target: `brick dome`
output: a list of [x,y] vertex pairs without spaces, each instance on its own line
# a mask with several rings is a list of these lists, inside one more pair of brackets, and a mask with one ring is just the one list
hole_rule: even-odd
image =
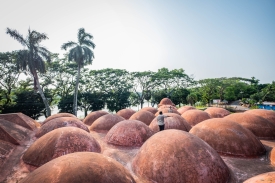
[[227,116],[224,118],[238,123],[248,129],[255,135],[260,139],[275,139],[275,124],[260,116],[255,115],[251,113],[235,113]]
[[145,111],[147,111],[152,113],[155,114],[158,110],[156,108],[152,107],[144,107],[140,110]]
[[231,113],[227,110],[222,108],[216,107],[209,107],[205,110],[203,111],[207,112],[210,116],[212,118],[222,118],[230,114]]
[[270,153],[269,157],[272,165],[275,165],[275,148],[273,147]]
[[25,177],[20,183],[37,183],[43,181],[44,182],[67,183],[84,183],[88,182],[105,183],[135,183],[135,181],[128,170],[119,163],[111,158],[98,153],[88,152],[78,152],[76,153],[68,154],[55,159],[49,162],[38,168]]
[[109,131],[114,125],[121,121],[126,120],[123,117],[119,116],[116,114],[107,114],[105,115],[104,115],[100,117],[96,120],[94,122],[90,127],[90,130],[93,131],[101,132],[105,133]]
[[275,182],[275,172],[269,172],[265,173],[262,174],[258,175],[257,175],[253,177],[248,179],[249,180],[247,180],[242,183],[270,183]]
[[136,120],[125,120],[118,123],[111,128],[105,137],[105,141],[110,144],[121,146],[134,147],[138,147],[142,145],[147,139],[151,137],[154,133],[147,125],[140,121]]
[[78,118],[76,116],[70,113],[56,113],[58,114],[54,114],[48,117],[43,121],[43,125],[49,121],[55,118],[64,117],[73,117]]
[[109,113],[105,111],[100,110],[98,111],[94,111],[88,114],[83,121],[83,123],[89,126],[93,124],[92,123],[100,117],[104,115],[109,114]]
[[37,122],[28,116],[22,113],[10,113],[6,114],[0,114],[0,119],[4,119],[5,120],[16,124],[33,131],[37,129],[39,126],[40,128],[40,123]]
[[[186,131],[188,132],[191,128],[191,126],[187,123],[185,119],[178,115],[173,113],[167,113],[163,115],[167,115],[171,117],[164,118],[165,126],[165,130],[170,129],[176,129]],[[159,131],[159,127],[157,123],[157,117],[155,117],[152,121],[149,126],[154,132],[158,132]]]
[[131,109],[122,109],[116,113],[117,115],[123,117],[124,119],[128,119],[135,113],[137,112]]
[[96,152],[101,153],[101,148],[99,144],[93,137],[91,134],[81,129],[73,127],[62,127],[64,128],[59,128],[52,131],[46,134],[37,140],[29,147],[25,153],[22,158],[25,163],[38,167],[60,156],[71,153],[85,151]]
[[262,117],[266,119],[275,124],[275,112],[271,110],[259,109],[252,109],[254,110],[249,110],[244,113],[251,113]]
[[197,109],[195,107],[191,106],[182,106],[184,107],[180,107],[180,108],[176,110],[181,114],[182,114],[187,111],[190,110]]
[[210,119],[210,115],[206,112],[199,110],[188,110],[181,115],[191,126],[194,126],[199,123],[205,120]]
[[155,117],[155,115],[150,112],[143,110],[141,110],[132,115],[129,119],[132,120],[137,120],[142,122],[146,124],[147,125],[149,125],[151,122]]
[[45,124],[41,126],[36,133],[35,137],[36,136],[38,138],[51,131],[58,128],[65,127],[75,127],[80,128],[88,132],[89,132],[89,130],[87,126],[83,124],[84,123],[77,118],[73,117],[58,117],[60,118],[55,118],[49,121]]
[[253,133],[249,130],[237,123],[223,118],[213,118],[204,121],[198,124],[192,128],[189,132],[190,133],[197,136],[209,144],[214,149],[219,153],[223,155],[237,156],[242,157],[257,157],[262,155],[266,153],[266,151],[263,145]]
[[195,182],[210,182],[214,183],[227,182],[230,175],[228,168],[216,151],[206,143],[197,137],[181,130],[164,130],[154,135],[143,144],[133,160],[132,167],[133,170],[138,176],[143,177],[152,182],[165,183]]
[[175,104],[168,98],[163,98],[158,105],[158,107],[159,107],[163,105],[170,105],[175,106]]

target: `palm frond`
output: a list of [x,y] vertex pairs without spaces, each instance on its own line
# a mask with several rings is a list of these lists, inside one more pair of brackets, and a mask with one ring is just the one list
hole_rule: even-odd
[[80,28],[78,32],[78,40],[80,43],[83,38],[83,35],[85,35],[85,29],[84,28]]
[[16,40],[21,44],[24,46],[27,46],[26,40],[24,40],[23,36],[16,31],[18,30],[12,30],[8,28],[7,27],[6,33],[10,35],[10,36]]
[[70,42],[64,43],[61,47],[61,49],[66,50],[68,50],[66,49],[74,46],[77,46],[78,44],[72,41],[68,41]]
[[38,54],[39,54],[49,62],[51,61],[51,52],[44,47],[38,47]]
[[40,33],[34,30],[32,31],[31,32],[30,37],[32,41],[33,44],[38,44],[42,41],[48,39],[47,35],[44,33]]
[[84,46],[92,47],[94,49],[95,48],[95,44],[90,40],[83,40],[81,43],[81,45],[86,45]]
[[84,59],[87,63],[91,64],[94,58],[94,54],[92,50],[85,46],[83,47],[84,53]]

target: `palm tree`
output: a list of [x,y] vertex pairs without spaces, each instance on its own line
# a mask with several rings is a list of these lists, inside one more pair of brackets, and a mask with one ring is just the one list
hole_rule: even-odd
[[67,50],[67,48],[71,48],[69,51],[68,60],[76,62],[78,66],[78,73],[77,75],[75,88],[73,106],[73,112],[76,117],[77,115],[77,99],[78,89],[80,74],[80,69],[85,66],[84,65],[93,63],[92,62],[94,57],[94,53],[93,52],[90,48],[95,48],[95,44],[90,40],[94,38],[91,34],[87,33],[86,33],[84,28],[80,28],[78,32],[78,41],[77,43],[72,41],[65,43],[61,46],[61,49]]
[[16,40],[24,46],[24,49],[18,51],[17,56],[16,63],[17,61],[17,70],[29,71],[33,77],[34,79],[34,90],[39,92],[44,103],[46,110],[46,115],[47,117],[51,115],[51,110],[48,102],[39,83],[38,72],[43,73],[47,72],[46,71],[44,59],[49,62],[51,61],[51,52],[49,51],[44,47],[38,44],[42,42],[41,41],[48,39],[48,38],[45,33],[40,33],[34,30],[28,30],[28,34],[25,39],[17,30],[12,30],[8,28],[7,27],[6,33]]

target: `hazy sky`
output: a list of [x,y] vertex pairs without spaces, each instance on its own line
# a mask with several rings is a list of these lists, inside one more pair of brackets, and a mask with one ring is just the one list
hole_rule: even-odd
[[207,78],[228,77],[240,77],[249,78],[253,76],[260,80],[260,83],[269,83],[275,79],[275,0],[269,0],[168,0],[80,0],[76,1],[62,0],[0,0],[0,53],[24,48],[19,43],[6,34],[6,28],[16,29],[25,36],[29,27],[39,32],[45,32],[50,39],[41,43],[51,51],[63,55],[64,51],[60,49],[62,44],[71,40],[76,42],[78,29],[82,27],[94,36],[95,50],[95,59],[91,67],[93,69],[114,68],[125,69],[129,71],[156,71],[160,68],[165,67],[172,69],[183,68],[188,75],[193,75],[196,80]]

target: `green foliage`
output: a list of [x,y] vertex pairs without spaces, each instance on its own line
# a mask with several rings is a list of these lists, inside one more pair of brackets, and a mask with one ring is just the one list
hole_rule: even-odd
[[3,107],[2,113],[14,113],[21,112],[26,115],[34,119],[38,119],[38,117],[42,115],[45,110],[45,107],[41,98],[39,94],[32,92],[34,91],[30,91],[24,90],[26,91],[19,91],[15,93],[16,97],[14,101],[15,103],[16,104],[7,105]]
[[131,94],[132,93],[126,90],[122,90],[120,91],[110,91],[107,95],[107,99],[106,104],[107,102],[107,107],[110,111],[114,112],[112,111],[118,112],[120,110],[131,106],[131,104],[129,100],[129,98]]
[[189,103],[189,105],[190,103],[192,107],[196,102],[197,100],[197,95],[194,93],[190,93],[186,98],[186,99]]
[[84,93],[80,93],[79,100],[79,108],[84,110],[84,114],[86,118],[87,115],[87,111],[95,111],[100,110],[104,108],[104,94],[99,92],[94,92],[92,93],[86,92]]
[[175,105],[186,104],[187,104],[187,102],[186,98],[189,94],[190,93],[187,89],[183,88],[178,88],[173,91],[175,92],[172,92],[171,97],[171,99]]

